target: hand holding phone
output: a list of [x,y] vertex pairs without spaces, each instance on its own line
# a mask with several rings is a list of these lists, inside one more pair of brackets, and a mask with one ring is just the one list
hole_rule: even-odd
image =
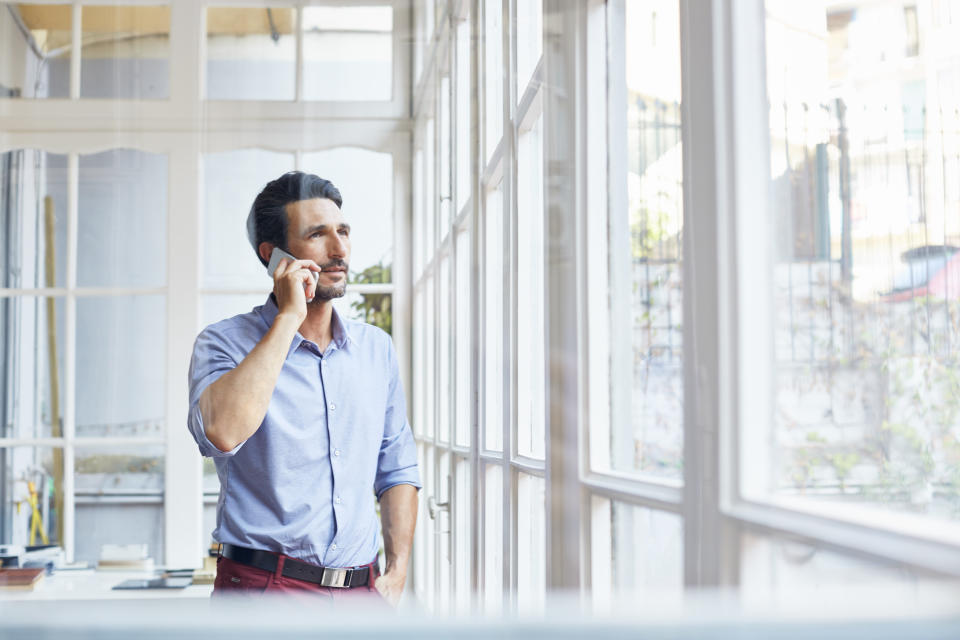
[[[289,253],[277,247],[274,247],[267,269],[270,276],[273,279],[275,272],[279,266],[281,260],[286,259],[292,262],[298,260],[298,259]],[[311,270],[309,272],[313,279],[315,287],[317,285],[319,277],[319,273]],[[308,286],[305,282],[304,289],[306,290]],[[312,301],[312,297],[306,301],[308,301]]]

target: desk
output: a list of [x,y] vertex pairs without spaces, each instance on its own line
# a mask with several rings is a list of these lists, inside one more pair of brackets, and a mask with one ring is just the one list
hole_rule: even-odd
[[139,579],[155,577],[156,572],[131,571],[97,571],[91,570],[62,571],[46,576],[32,591],[10,590],[0,591],[0,602],[12,601],[49,600],[129,600],[181,598],[210,598],[214,585],[192,585],[182,589],[155,589],[113,590],[112,587],[128,579]]

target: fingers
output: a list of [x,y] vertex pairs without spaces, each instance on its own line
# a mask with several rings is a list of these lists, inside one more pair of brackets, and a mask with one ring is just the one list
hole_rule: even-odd
[[314,298],[316,291],[316,278],[315,274],[322,272],[322,268],[311,260],[291,260],[284,258],[279,263],[274,273],[274,279],[275,285],[279,285],[284,279],[292,279],[300,282],[308,301]]
[[322,272],[322,268],[313,260],[290,260],[285,258],[280,261],[274,275],[274,279],[276,280],[292,272],[302,269],[318,273]]

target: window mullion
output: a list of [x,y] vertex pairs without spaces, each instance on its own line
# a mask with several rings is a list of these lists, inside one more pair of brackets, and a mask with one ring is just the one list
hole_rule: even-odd
[[[62,505],[62,540],[67,562],[73,562],[75,553],[75,470],[73,441],[75,437],[76,403],[76,297],[74,293],[77,283],[79,168],[79,155],[71,152],[68,156],[67,173],[67,223],[66,278],[64,360],[64,382],[63,435],[64,439]],[[75,18],[79,13],[79,7],[74,7]]]
[[71,100],[77,100],[80,96],[81,69],[82,33],[82,22],[81,17],[82,9],[79,2],[74,1],[72,8],[71,39],[70,80],[70,96]]

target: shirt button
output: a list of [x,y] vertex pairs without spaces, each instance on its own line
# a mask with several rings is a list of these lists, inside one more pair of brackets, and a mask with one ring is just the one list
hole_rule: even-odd
[[335,410],[336,406],[335,403],[330,402],[329,407],[331,411]]
[[336,543],[332,543],[330,547],[331,550],[335,550],[337,549],[337,545]]
[[335,456],[339,457],[340,455],[340,451],[339,449],[335,449],[334,454]]
[[341,503],[341,498],[339,496],[335,498],[336,505]]

